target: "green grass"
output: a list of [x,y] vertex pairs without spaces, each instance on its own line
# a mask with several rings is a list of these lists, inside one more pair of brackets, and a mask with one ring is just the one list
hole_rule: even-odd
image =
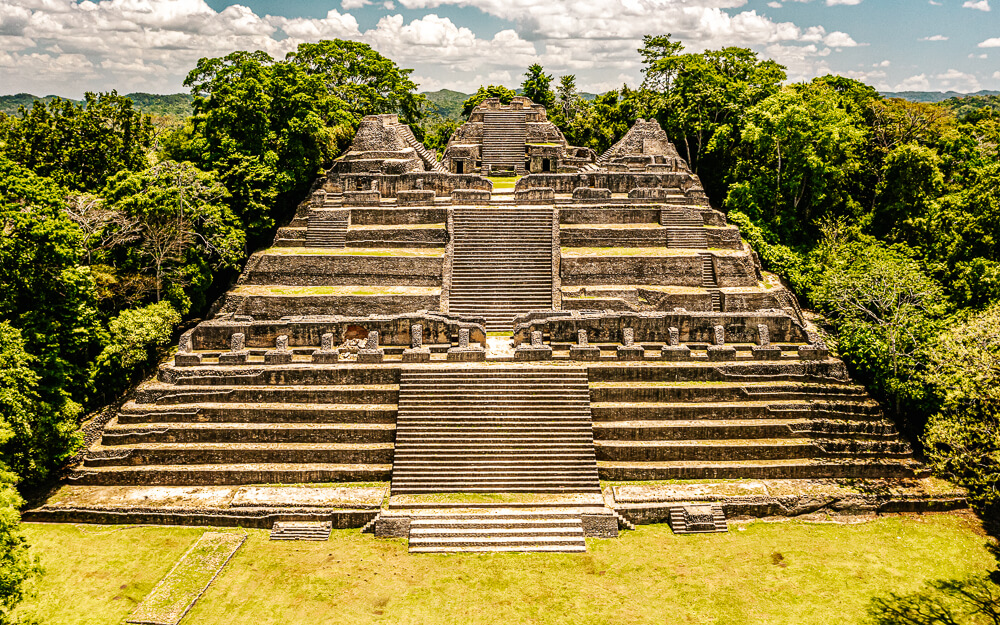
[[493,184],[493,190],[495,191],[499,189],[512,189],[514,188],[519,177],[487,177]]
[[[754,522],[725,534],[674,536],[666,525],[642,526],[616,540],[589,539],[587,554],[409,556],[403,540],[377,540],[356,530],[335,530],[330,542],[270,543],[266,531],[250,530],[248,539],[181,625],[317,623],[771,623],[794,624],[861,621],[870,597],[890,591],[909,592],[931,579],[954,578],[988,569],[993,564],[982,537],[964,515],[885,517],[857,525]],[[22,611],[44,622],[65,625],[119,623],[204,530],[199,528],[134,527],[116,531],[91,526],[26,524],[26,532],[47,570],[37,597]]]

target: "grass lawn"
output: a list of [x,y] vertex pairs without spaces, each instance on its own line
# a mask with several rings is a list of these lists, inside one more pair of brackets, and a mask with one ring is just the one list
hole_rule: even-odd
[[[642,526],[616,540],[588,539],[588,554],[531,554],[410,556],[403,540],[377,540],[356,530],[334,531],[330,542],[269,542],[267,532],[253,529],[244,544],[181,625],[372,623],[855,623],[861,621],[870,597],[890,591],[907,592],[929,579],[958,577],[992,567],[993,562],[970,517],[957,515],[887,517],[854,525],[792,521],[732,526],[729,534],[674,536],[666,525]],[[27,524],[26,531],[47,570],[36,597],[23,610],[45,623],[78,624],[120,623],[205,530],[196,528],[136,527],[122,529],[93,526]]]

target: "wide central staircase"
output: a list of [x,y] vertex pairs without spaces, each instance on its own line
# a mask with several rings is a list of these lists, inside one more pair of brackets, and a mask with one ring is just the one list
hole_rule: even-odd
[[526,127],[526,118],[523,112],[497,111],[484,113],[482,152],[482,162],[484,169],[491,167],[508,168],[512,167],[519,173],[523,172],[525,159]]
[[517,492],[526,493],[600,493],[594,445],[587,372],[581,368],[551,367],[489,368],[463,370],[448,368],[401,371],[392,494]]
[[487,331],[511,331],[514,317],[532,310],[550,310],[552,306],[552,251],[553,211],[550,207],[540,208],[519,206],[508,208],[458,208],[454,209],[452,271],[449,310],[453,314],[485,317]]

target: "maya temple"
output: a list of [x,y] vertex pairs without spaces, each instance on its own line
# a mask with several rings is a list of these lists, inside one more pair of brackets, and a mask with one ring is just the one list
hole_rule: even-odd
[[[761,263],[723,213],[712,208],[700,183],[656,122],[640,120],[605,154],[570,145],[538,104],[518,96],[508,105],[486,99],[454,134],[440,161],[393,114],[365,117],[349,150],[337,159],[268,248],[253,254],[238,282],[214,307],[210,318],[183,334],[175,356],[89,436],[89,448],[66,482],[64,495],[25,515],[38,520],[232,525],[273,528],[272,537],[304,537],[333,528],[361,527],[379,537],[407,537],[412,552],[480,550],[584,551],[586,537],[613,537],[636,523],[669,522],[676,532],[725,531],[727,515],[768,516],[800,500],[747,487],[746,495],[658,497],[642,482],[736,480],[733,484],[916,480],[927,474],[908,444],[817,334],[790,292]],[[875,511],[931,506],[901,497],[871,500]]]

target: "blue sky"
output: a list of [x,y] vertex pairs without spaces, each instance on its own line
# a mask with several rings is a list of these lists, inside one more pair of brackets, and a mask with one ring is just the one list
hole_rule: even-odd
[[598,92],[641,80],[637,49],[643,34],[671,33],[693,51],[735,45],[748,47],[787,66],[792,81],[833,72],[862,80],[882,90],[1000,90],[1000,0],[335,0],[244,0],[239,4],[226,0],[0,0],[0,93],[28,92],[76,97],[88,90],[146,91],[164,93],[182,91],[183,78],[201,56],[220,56],[237,49],[261,49],[279,58],[301,42],[336,37],[365,41],[404,67],[411,68],[422,89],[450,88],[470,92],[481,84],[518,85],[526,66],[538,61],[555,76],[573,73],[581,89]]

